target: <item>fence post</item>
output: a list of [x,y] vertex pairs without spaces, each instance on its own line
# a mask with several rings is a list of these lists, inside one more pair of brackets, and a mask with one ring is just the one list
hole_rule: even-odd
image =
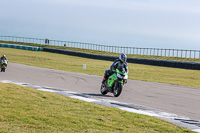
[[183,49],[182,51],[181,49],[181,59],[182,57]]
[[171,50],[169,48],[168,51],[169,52],[168,55],[170,57]]
[[199,60],[200,58],[200,50],[199,52]]
[[177,48],[177,56],[178,58],[178,54],[179,50]]
[[157,57],[159,53],[159,49],[157,49]]
[[187,50],[183,50],[185,51],[185,58],[187,58]]
[[139,52],[140,50],[139,54],[141,55],[141,48],[139,48]]
[[143,54],[142,52],[143,56],[145,52],[145,48],[143,48]]
[[150,55],[151,57],[152,49],[152,48],[150,48]]
[[133,55],[135,51],[135,47],[133,47]]

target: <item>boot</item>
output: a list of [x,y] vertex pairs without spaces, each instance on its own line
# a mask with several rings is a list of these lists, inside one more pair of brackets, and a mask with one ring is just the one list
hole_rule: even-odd
[[102,83],[103,85],[105,83],[106,79],[104,76]]

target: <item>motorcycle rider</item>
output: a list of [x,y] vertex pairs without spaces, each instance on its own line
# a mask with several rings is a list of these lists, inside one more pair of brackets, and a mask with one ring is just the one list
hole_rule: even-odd
[[[5,55],[4,54],[1,58],[0,63],[2,60],[6,60],[8,63],[8,61]],[[6,66],[7,68],[7,65]]]
[[126,72],[128,73],[128,69],[127,58],[126,54],[122,53],[121,55],[120,53],[119,59],[116,59],[111,66],[110,69],[106,69],[105,72],[104,77],[102,83],[103,85],[104,83],[110,75],[112,75],[118,67],[119,65],[123,65],[123,67],[124,67]]

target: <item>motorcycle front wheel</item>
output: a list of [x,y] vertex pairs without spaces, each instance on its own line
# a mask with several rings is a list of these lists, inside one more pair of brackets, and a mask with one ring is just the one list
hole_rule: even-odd
[[102,84],[100,90],[101,94],[103,94],[104,95],[108,93],[107,89],[106,89],[104,84]]
[[115,97],[117,97],[121,94],[123,86],[124,85],[118,82],[115,83],[115,84],[113,93]]

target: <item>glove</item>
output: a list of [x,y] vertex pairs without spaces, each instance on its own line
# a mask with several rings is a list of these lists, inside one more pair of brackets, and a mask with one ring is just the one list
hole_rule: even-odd
[[127,80],[123,81],[126,83],[127,83]]
[[117,70],[112,70],[113,73],[117,72],[115,71]]

